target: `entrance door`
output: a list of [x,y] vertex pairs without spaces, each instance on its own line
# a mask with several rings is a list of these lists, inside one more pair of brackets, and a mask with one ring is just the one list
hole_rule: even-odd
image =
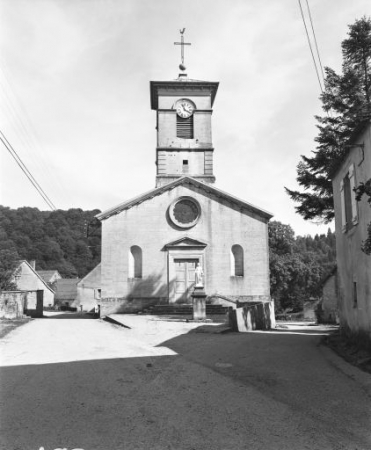
[[195,283],[195,272],[196,264],[199,263],[199,259],[174,259],[175,270],[176,274],[175,289],[175,302],[180,303],[191,303],[191,295],[193,287]]

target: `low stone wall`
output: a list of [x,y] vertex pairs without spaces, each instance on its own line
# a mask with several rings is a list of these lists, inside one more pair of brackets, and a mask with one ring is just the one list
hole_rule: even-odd
[[98,301],[100,307],[100,311],[101,317],[109,314],[120,313],[136,313],[141,311],[153,305],[165,303],[167,304],[168,300],[167,298],[159,297],[149,297],[145,298],[103,298]]
[[264,295],[231,295],[214,294],[207,296],[206,300],[207,304],[220,305],[229,307],[231,306],[234,308],[242,306],[247,303],[249,304],[256,303],[267,302],[271,301],[270,296]]
[[24,309],[27,293],[23,291],[4,291],[0,293],[0,319],[19,319],[24,317]]
[[229,311],[229,317],[230,325],[234,331],[245,332],[256,330],[267,330],[275,328],[275,324],[274,301],[268,301],[266,302],[261,302],[247,303]]

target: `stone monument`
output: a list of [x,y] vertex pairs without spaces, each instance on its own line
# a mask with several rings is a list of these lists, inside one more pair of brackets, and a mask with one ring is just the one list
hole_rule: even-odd
[[194,290],[192,294],[193,302],[193,320],[206,320],[206,294],[204,288],[204,282],[203,284],[204,274],[202,268],[198,262],[195,271],[195,283]]

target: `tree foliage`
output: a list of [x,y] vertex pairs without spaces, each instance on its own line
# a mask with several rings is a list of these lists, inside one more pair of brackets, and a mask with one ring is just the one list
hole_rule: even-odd
[[269,222],[270,280],[271,294],[276,303],[276,310],[281,311],[288,310],[297,311],[301,310],[304,302],[321,296],[323,282],[334,269],[336,262],[335,236],[329,228],[327,235],[296,237],[291,227],[276,221]]
[[36,270],[58,270],[62,276],[66,278],[83,277],[100,262],[101,240],[99,225],[94,233],[87,234],[88,224],[94,223],[94,217],[100,210],[86,211],[79,209],[70,209],[66,211],[59,210],[51,212],[40,211],[36,208],[25,207],[17,209],[11,209],[0,205],[0,280],[1,286],[4,290],[8,282],[9,276],[18,260],[36,260]]
[[371,44],[371,18],[364,17],[349,26],[348,38],[342,42],[343,65],[341,74],[337,74],[333,69],[325,67],[325,89],[321,96],[322,106],[325,116],[316,116],[318,133],[314,141],[318,144],[312,156],[307,157],[303,155],[297,167],[297,183],[304,189],[301,191],[285,188],[290,197],[299,205],[294,208],[305,220],[320,220],[328,224],[334,217],[334,212],[331,175],[341,162],[346,152],[346,144],[356,126],[361,119],[364,108],[370,105]]
[[[367,198],[368,197],[367,201],[371,208],[371,179],[370,179],[365,182],[361,182],[357,188],[355,189],[356,195],[356,200],[360,202],[364,194]],[[361,247],[362,251],[368,255],[371,255],[371,222],[370,222],[367,227],[367,236]]]

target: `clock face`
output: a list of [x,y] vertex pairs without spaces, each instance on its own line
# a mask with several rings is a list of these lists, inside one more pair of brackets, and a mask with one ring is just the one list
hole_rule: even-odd
[[182,118],[187,118],[191,116],[193,114],[194,108],[193,104],[190,101],[186,100],[181,100],[177,102],[176,107],[176,111],[178,115]]

